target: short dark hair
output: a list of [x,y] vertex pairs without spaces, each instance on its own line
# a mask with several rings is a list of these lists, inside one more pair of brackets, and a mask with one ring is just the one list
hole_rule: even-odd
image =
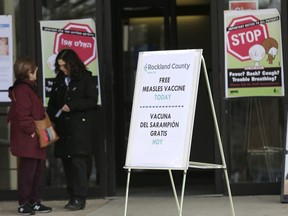
[[19,80],[22,80],[29,79],[29,73],[35,74],[36,65],[35,61],[31,58],[26,56],[25,57],[21,57],[16,60],[13,67],[14,71],[15,78]]
[[58,54],[55,60],[55,72],[57,73],[61,71],[60,67],[58,63],[58,60],[63,60],[66,64],[65,68],[66,67],[69,70],[70,74],[70,76],[75,77],[79,76],[84,73],[84,72],[86,69],[86,67],[80,58],[74,50],[65,48],[66,49],[62,49]]

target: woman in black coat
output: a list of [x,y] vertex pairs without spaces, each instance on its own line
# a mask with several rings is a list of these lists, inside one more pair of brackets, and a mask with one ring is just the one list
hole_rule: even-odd
[[60,138],[55,147],[55,157],[60,157],[62,160],[66,178],[67,187],[67,191],[70,196],[70,200],[65,207],[70,210],[79,210],[85,207],[88,188],[87,167],[86,163],[90,156],[92,151],[93,133],[93,115],[97,107],[98,94],[95,80],[92,76],[92,73],[87,70],[84,64],[76,53],[70,49],[63,49],[58,54],[55,61],[55,67],[56,77],[52,87],[48,104],[47,111],[54,124]]

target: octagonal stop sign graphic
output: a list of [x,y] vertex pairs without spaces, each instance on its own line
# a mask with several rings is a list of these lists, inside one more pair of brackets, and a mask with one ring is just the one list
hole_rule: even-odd
[[232,55],[238,59],[242,61],[250,60],[249,50],[253,45],[257,44],[261,44],[263,40],[269,37],[267,25],[265,23],[261,24],[261,21],[252,15],[247,15],[249,16],[237,17],[232,20],[227,28],[226,38],[227,40],[227,51]]
[[64,48],[70,48],[74,50],[79,56],[85,65],[87,65],[93,61],[96,57],[96,39],[95,32],[91,29],[89,25],[76,23],[70,23],[65,26],[61,32],[56,34],[55,36],[54,45],[54,53],[56,54]]

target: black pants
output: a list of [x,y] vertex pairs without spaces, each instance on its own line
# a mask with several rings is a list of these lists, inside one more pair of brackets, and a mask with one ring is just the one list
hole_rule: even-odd
[[82,156],[80,157],[79,157],[62,158],[63,165],[65,173],[67,188],[67,193],[72,197],[79,197],[85,199],[87,195],[88,189],[88,183],[87,172],[88,174],[87,160],[89,160],[90,156]]
[[30,158],[19,158],[18,180],[18,183],[19,205],[26,204],[32,204],[40,201],[40,187],[41,185],[44,172],[44,168],[43,161],[38,159]]

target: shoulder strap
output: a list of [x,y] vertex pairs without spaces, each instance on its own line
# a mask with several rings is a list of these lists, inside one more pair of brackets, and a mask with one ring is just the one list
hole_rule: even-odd
[[16,102],[16,99],[15,95],[14,90],[11,90],[12,99]]

